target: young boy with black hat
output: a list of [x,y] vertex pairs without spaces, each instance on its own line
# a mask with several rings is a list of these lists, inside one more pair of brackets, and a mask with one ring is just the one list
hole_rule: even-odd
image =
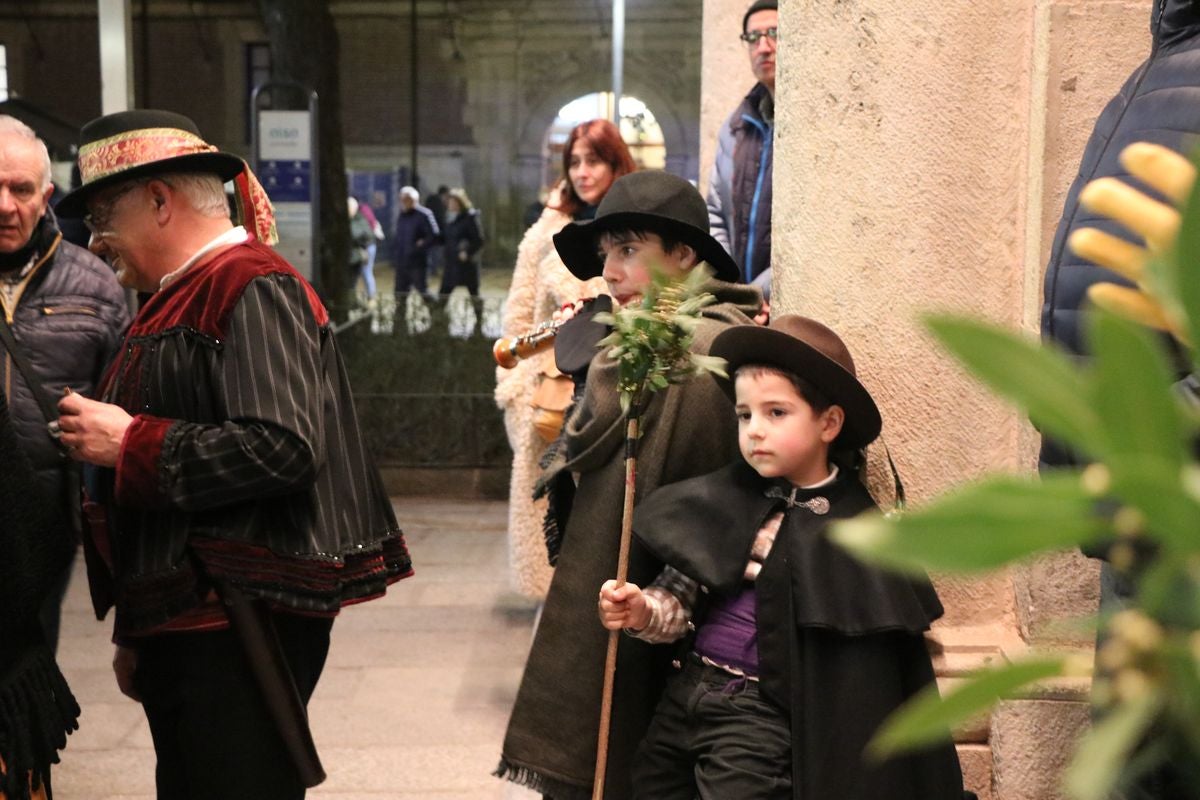
[[[561,800],[591,797],[608,632],[594,618],[595,588],[616,572],[624,483],[624,417],[620,407],[616,362],[595,346],[606,330],[582,315],[561,328],[555,350],[560,370],[576,376],[586,371],[586,387],[564,425],[562,456],[548,471],[561,477],[579,476],[554,575],[509,724],[497,774]],[[613,183],[592,221],[572,223],[555,236],[555,245],[567,268],[581,280],[603,275],[615,304],[637,303],[656,272],[677,278],[705,265],[715,274],[703,286],[717,301],[704,309],[691,347],[704,354],[717,334],[731,326],[746,325],[762,305],[759,291],[737,283],[738,267],[709,233],[704,199],[688,181],[658,170],[626,174]],[[735,422],[729,400],[713,381],[695,380],[656,393],[642,417],[637,494],[716,469],[735,455]],[[604,796],[628,800],[632,754],[645,731],[670,667],[671,648],[629,639],[620,643]],[[663,566],[638,547],[630,555],[630,576],[648,582]],[[567,351],[585,354],[574,364],[563,363]]]
[[857,451],[878,437],[882,419],[870,394],[857,378],[850,353],[835,332],[811,319],[787,314],[768,327],[736,327],[717,335],[709,354],[727,359],[730,378],[721,384],[735,398],[741,459],[715,472],[663,488],[646,499],[635,512],[634,529],[639,542],[669,566],[644,591],[632,582],[616,589],[613,580],[603,584],[598,608],[603,626],[649,642],[672,642],[696,631],[682,671],[669,683],[633,764],[633,797],[649,800],[692,800],[695,796],[764,800],[962,800],[961,772],[952,742],[880,765],[864,759],[863,749],[885,716],[935,678],[922,634],[943,611],[932,584],[879,571],[852,558],[824,536],[828,524],[875,507],[854,469],[838,466],[833,451]]

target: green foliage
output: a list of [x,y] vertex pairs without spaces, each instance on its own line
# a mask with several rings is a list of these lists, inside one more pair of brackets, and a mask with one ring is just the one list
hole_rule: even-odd
[[1119,781],[1122,766],[1126,763],[1156,717],[1162,710],[1163,696],[1155,691],[1117,709],[1094,727],[1090,735],[1081,742],[1071,765],[1064,776],[1066,789],[1076,800],[1105,800]]
[[1183,212],[1182,225],[1174,253],[1165,258],[1159,259],[1151,265],[1151,279],[1163,288],[1160,297],[1168,301],[1168,306],[1177,314],[1178,318],[1186,320],[1192,344],[1200,342],[1200,270],[1195,269],[1195,265],[1200,264],[1200,180],[1193,187],[1191,195]]
[[835,541],[864,557],[902,571],[921,574],[927,569],[969,573],[991,570],[1045,549],[1063,548],[1095,540],[1112,530],[1110,522],[1095,512],[1095,504],[1076,473],[1049,476],[1043,481],[1002,475],[962,488],[919,512],[885,517],[872,513],[838,525],[832,535]]
[[1064,658],[1025,661],[981,672],[975,678],[964,683],[961,688],[944,699],[939,695],[936,685],[932,685],[891,716],[881,731],[868,746],[868,753],[874,758],[882,760],[899,752],[932,744],[945,739],[952,728],[963,724],[1002,698],[1011,696],[1018,690],[1032,683],[1061,674],[1064,667]]
[[[1175,770],[1200,780],[1200,465],[1197,461],[1198,407],[1172,386],[1179,374],[1179,353],[1160,336],[1108,313],[1090,313],[1085,330],[1092,358],[1085,366],[1052,347],[986,323],[942,315],[926,320],[939,342],[993,391],[1020,407],[1041,430],[1093,461],[1085,470],[1060,470],[1037,481],[994,476],[960,488],[917,512],[882,517],[874,515],[838,524],[831,535],[862,558],[909,572],[926,569],[972,573],[1064,548],[1107,544],[1109,563],[1136,587],[1130,609],[1100,620],[1104,642],[1097,651],[1093,698],[1104,713],[1082,742],[1065,779],[1065,789],[1075,800],[1104,800],[1142,773],[1169,761]],[[975,675],[942,700],[933,690],[897,713],[876,738],[872,751],[880,756],[919,746],[1026,685],[1058,674],[1070,659],[1049,659],[1002,667]],[[1145,286],[1200,343],[1200,203],[1189,204],[1175,250],[1151,263]]]
[[623,413],[638,415],[649,394],[708,371],[725,376],[723,359],[694,354],[690,350],[694,332],[699,323],[701,310],[716,301],[712,295],[701,290],[710,275],[702,268],[692,269],[683,279],[670,280],[654,269],[652,284],[645,291],[640,305],[621,308],[610,314],[598,314],[596,320],[612,325],[613,331],[600,343],[600,347],[610,347],[609,355],[618,362],[618,385]]

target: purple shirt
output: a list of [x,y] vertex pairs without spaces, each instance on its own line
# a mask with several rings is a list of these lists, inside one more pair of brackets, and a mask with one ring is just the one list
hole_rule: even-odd
[[758,677],[758,663],[756,616],[756,593],[752,584],[746,584],[736,595],[713,602],[703,623],[698,629],[694,647],[696,653],[718,665],[736,670],[748,677]]

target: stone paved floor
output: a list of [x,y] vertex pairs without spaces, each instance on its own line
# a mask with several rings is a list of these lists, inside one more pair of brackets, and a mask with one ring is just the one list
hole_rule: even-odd
[[[490,777],[528,647],[534,613],[533,604],[506,591],[504,534],[506,507],[500,502],[397,498],[395,503],[418,573],[394,586],[385,598],[345,610],[335,625],[328,664],[309,708],[317,745],[329,778],[307,796],[315,800],[416,800],[527,800],[536,796]],[[59,659],[83,709],[80,730],[73,735],[54,774],[55,800],[150,800],[154,799],[152,741],[139,707],[118,693],[110,668],[109,623],[97,623],[90,611],[80,563],[66,602]]]

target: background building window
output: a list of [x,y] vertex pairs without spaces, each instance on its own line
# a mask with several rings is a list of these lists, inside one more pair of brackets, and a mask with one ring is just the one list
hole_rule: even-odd
[[[611,92],[598,92],[577,98],[561,108],[556,118],[547,130],[543,146],[543,186],[550,186],[560,178],[562,154],[568,134],[577,124],[591,119],[612,117],[613,96]],[[622,136],[639,168],[663,169],[666,162],[666,151],[661,127],[645,103],[633,96],[623,95],[620,104],[620,129]]]
[[9,89],[6,48],[5,45],[0,44],[0,103],[9,100]]

